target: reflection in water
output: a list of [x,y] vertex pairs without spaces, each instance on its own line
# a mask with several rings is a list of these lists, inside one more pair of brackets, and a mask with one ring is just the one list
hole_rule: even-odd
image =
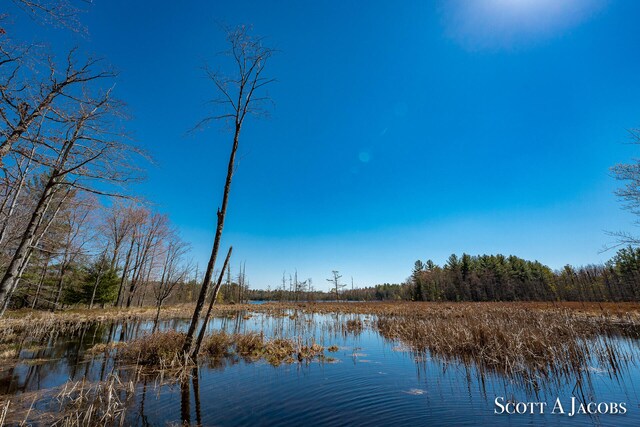
[[[151,332],[152,322],[145,321],[91,324],[70,333],[50,336],[40,343],[22,342],[20,353],[23,363],[0,370],[0,393],[8,395],[58,387],[70,380],[104,381],[112,372],[117,372],[123,382],[135,380],[137,389],[126,415],[126,424],[141,426],[173,424],[197,425],[296,424],[320,424],[423,425],[427,423],[444,425],[511,424],[557,424],[566,422],[568,418],[526,415],[519,418],[493,416],[494,400],[498,395],[516,401],[529,401],[532,397],[530,385],[463,361],[435,357],[427,351],[411,349],[380,335],[375,327],[375,317],[350,314],[317,314],[285,310],[274,314],[240,312],[236,315],[211,319],[207,332],[222,330],[230,334],[263,331],[266,337],[293,338],[307,343],[312,339],[325,347],[325,361],[287,364],[275,368],[264,362],[250,363],[236,356],[204,360],[200,367],[172,379],[163,373],[145,373],[116,364],[109,353],[89,351],[94,345],[130,340]],[[636,359],[639,354],[638,340],[632,337],[610,336],[611,356],[620,362],[612,371],[607,361],[591,358],[586,366],[559,382],[556,377],[538,379],[542,387],[533,391],[534,399],[550,401],[559,396],[568,399],[573,396],[584,402],[603,400],[627,403],[634,408],[638,399],[634,387],[640,374],[638,365],[620,361]],[[640,422],[640,413],[630,410],[626,416],[607,421],[617,425],[633,425]],[[179,318],[160,322],[160,330],[185,330],[189,323]],[[583,416],[574,422],[590,425],[600,421]],[[49,403],[44,399],[37,404],[43,408]],[[329,346],[335,346],[336,352],[326,351]]]
[[190,396],[190,386],[188,378],[183,378],[180,382],[181,404],[181,420],[183,425],[191,425],[191,419]]

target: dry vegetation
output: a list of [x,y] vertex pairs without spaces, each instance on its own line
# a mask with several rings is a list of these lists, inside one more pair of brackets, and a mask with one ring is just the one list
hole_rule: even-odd
[[[247,361],[255,361],[263,359],[275,366],[286,363],[310,361],[315,358],[324,359],[324,348],[313,341],[306,342],[299,338],[295,339],[283,338],[266,339],[262,333],[251,332],[243,334],[230,334],[220,331],[206,337],[201,348],[200,354],[215,359],[241,357]],[[116,357],[121,361],[143,366],[167,368],[180,366],[186,362],[181,352],[186,334],[172,331],[154,333],[129,342],[119,350]]]
[[524,380],[525,385],[537,391],[542,384],[549,385],[558,384],[571,378],[578,381],[594,362],[612,375],[618,375],[632,358],[631,354],[619,347],[611,336],[636,337],[640,331],[637,311],[622,311],[620,307],[572,307],[564,304],[552,307],[535,304],[430,304],[406,309],[397,314],[381,314],[376,324],[381,334],[389,339],[398,340],[420,354],[429,354],[445,361],[460,361],[477,367],[481,373],[490,372],[498,373],[508,378]]
[[126,406],[135,393],[135,386],[133,381],[123,382],[116,374],[112,374],[104,381],[97,382],[75,381],[69,381],[59,388],[28,393],[17,396],[12,400],[5,400],[0,402],[0,426],[9,425],[43,425],[64,427],[124,425]]
[[[313,314],[339,313],[352,316],[349,320],[336,316],[334,324],[325,327],[338,333],[358,335],[368,326],[377,329],[386,338],[399,341],[417,353],[427,353],[445,361],[455,360],[476,366],[483,372],[490,371],[524,379],[535,388],[541,380],[558,379],[585,371],[594,360],[615,375],[631,358],[610,339],[612,335],[635,337],[640,329],[640,303],[444,303],[371,302],[367,303],[274,303],[259,305],[214,305],[214,317],[241,317],[247,321],[255,313],[305,324],[314,324]],[[13,311],[0,324],[0,354],[6,358],[17,357],[17,348],[25,348],[25,342],[46,338],[52,335],[76,332],[92,322],[151,320],[156,315],[153,308],[134,309],[76,310],[52,314],[33,311]],[[315,342],[303,342],[302,337],[266,339],[262,333],[232,334],[217,332],[206,338],[200,353],[212,359],[265,360],[273,364],[324,358],[324,348]],[[89,353],[116,353],[119,360],[146,366],[166,368],[186,365],[180,351],[185,334],[169,331],[145,336],[125,343],[98,344]],[[176,305],[162,309],[161,319],[188,318],[192,311],[192,305]]]

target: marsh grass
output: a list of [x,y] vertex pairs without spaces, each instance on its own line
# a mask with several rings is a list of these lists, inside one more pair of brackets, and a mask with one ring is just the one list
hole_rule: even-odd
[[[214,316],[222,321],[222,331],[208,335],[202,345],[201,355],[220,366],[227,362],[263,360],[276,366],[285,363],[319,360],[326,362],[324,342],[327,338],[359,334],[368,328],[373,328],[386,338],[409,349],[419,361],[431,356],[446,363],[454,361],[476,368],[482,374],[489,373],[501,375],[508,379],[522,380],[534,390],[546,382],[569,381],[596,367],[613,376],[618,375],[633,358],[616,337],[638,338],[640,327],[640,303],[447,303],[369,302],[365,303],[278,303],[258,305],[214,305]],[[29,311],[11,312],[0,324],[0,358],[17,360],[23,350],[34,349],[52,342],[58,337],[79,333],[92,324],[152,320],[156,313],[153,308],[125,310],[73,310],[53,314]],[[180,353],[185,334],[173,331],[158,332],[136,338],[137,330],[126,341],[95,345],[86,352],[87,356],[114,357],[121,365],[133,366],[169,377],[182,376],[193,363]],[[188,319],[193,305],[169,306],[161,312],[161,319]],[[249,321],[263,331],[272,330],[274,336],[268,339],[263,332],[237,333],[236,324],[229,319]],[[328,342],[326,352],[338,351],[338,347]],[[315,336],[323,336],[321,344],[314,341]]]
[[172,331],[158,332],[124,343],[120,348],[117,354],[117,358],[140,365],[151,365],[155,366],[168,365],[175,365],[177,360],[182,360],[180,351],[184,342],[185,334],[180,332]]
[[66,427],[87,426],[111,426],[124,425],[126,408],[133,397],[135,392],[135,386],[133,381],[121,381],[117,374],[111,373],[105,381],[96,382],[78,381],[69,381],[59,388],[28,393],[18,396],[15,399],[4,401],[0,415],[0,426],[11,425],[27,426],[32,425],[41,425]]
[[360,318],[356,318],[354,319],[350,319],[346,321],[343,327],[343,332],[346,333],[354,334],[356,335],[361,333],[364,328],[364,326],[363,322]]
[[[220,330],[205,337],[200,353],[203,356],[215,359],[240,357],[248,362],[254,362],[262,359],[275,366],[285,363],[301,362],[305,361],[309,362],[316,358],[320,360],[324,357],[324,347],[312,340],[303,340],[301,336],[296,339],[278,337],[266,339],[264,334],[255,332],[229,334]],[[185,334],[173,331],[154,333],[119,345],[116,357],[120,361],[130,364],[162,369],[168,369],[188,365],[192,363],[181,354],[181,350]]]
[[594,363],[614,377],[632,360],[632,355],[611,338],[615,336],[637,336],[637,328],[619,322],[617,317],[587,315],[564,308],[553,310],[530,309],[526,307],[502,305],[465,304],[453,306],[432,307],[379,316],[375,326],[385,338],[407,345],[420,357],[428,355],[447,361],[456,361],[475,366],[481,374],[496,373],[510,379],[522,380],[525,386],[535,391],[540,389],[543,384],[559,384],[569,381],[581,382]]

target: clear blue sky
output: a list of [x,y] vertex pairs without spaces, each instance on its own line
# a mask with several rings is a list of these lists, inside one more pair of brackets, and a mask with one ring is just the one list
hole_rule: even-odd
[[633,218],[621,209],[612,192],[618,184],[609,175],[609,166],[637,157],[640,147],[629,145],[628,128],[640,126],[640,2],[585,0],[506,0],[382,2],[154,1],[96,0],[82,20],[90,30],[87,39],[25,24],[23,37],[42,40],[42,34],[57,47],[73,42],[108,59],[120,72],[117,93],[126,102],[133,117],[130,127],[138,143],[152,153],[158,164],[150,169],[148,180],[137,189],[169,216],[193,247],[193,256],[203,267],[210,251],[231,137],[215,127],[191,136],[186,132],[210,112],[205,102],[216,94],[201,69],[204,64],[223,64],[224,35],[217,23],[249,24],[280,52],[269,65],[268,74],[279,79],[268,91],[276,103],[270,119],[248,120],[240,144],[240,164],[233,184],[223,245],[234,244],[234,268],[245,259],[251,287],[276,286],[284,270],[312,278],[317,288],[325,288],[332,268],[359,285],[404,281],[417,258],[443,262],[450,253],[505,253],[540,261],[554,267],[602,262],[613,255],[598,253],[610,240],[605,230],[630,230]]

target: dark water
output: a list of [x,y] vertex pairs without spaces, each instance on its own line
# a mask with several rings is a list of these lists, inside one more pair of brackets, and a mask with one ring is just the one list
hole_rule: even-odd
[[[536,393],[524,384],[493,374],[481,375],[474,367],[458,363],[449,363],[424,355],[417,355],[397,342],[391,342],[380,336],[372,325],[374,319],[368,316],[301,314],[272,317],[268,315],[242,313],[236,317],[213,319],[208,328],[232,332],[264,331],[267,336],[313,338],[325,347],[336,345],[340,349],[334,353],[325,352],[333,361],[285,364],[275,367],[263,361],[249,362],[239,359],[226,360],[214,366],[202,365],[191,379],[166,384],[148,377],[137,382],[135,398],[128,405],[125,425],[146,426],[180,425],[184,420],[192,425],[367,425],[384,426],[407,425],[602,425],[611,426],[640,425],[640,397],[636,388],[640,377],[640,369],[635,361],[640,353],[636,339],[615,338],[620,350],[633,356],[632,360],[619,375],[612,375],[594,362],[582,376],[582,387],[576,387],[578,378],[570,378],[562,384],[551,384]],[[95,324],[69,335],[52,338],[41,347],[22,351],[23,363],[15,367],[0,369],[0,394],[11,395],[57,387],[69,380],[87,379],[93,381],[104,379],[114,368],[113,361],[101,355],[93,357],[85,352],[95,344],[109,341],[128,340],[149,332],[152,326],[149,321],[125,324]],[[569,417],[572,396],[586,401],[626,403],[626,414],[592,416],[581,414]],[[548,402],[545,414],[495,414],[495,399],[500,397],[526,402]],[[342,327],[346,321],[360,317],[365,326],[361,333],[350,333]],[[187,323],[181,320],[163,321],[161,329],[186,330]],[[549,415],[556,398],[560,399],[566,414]]]

